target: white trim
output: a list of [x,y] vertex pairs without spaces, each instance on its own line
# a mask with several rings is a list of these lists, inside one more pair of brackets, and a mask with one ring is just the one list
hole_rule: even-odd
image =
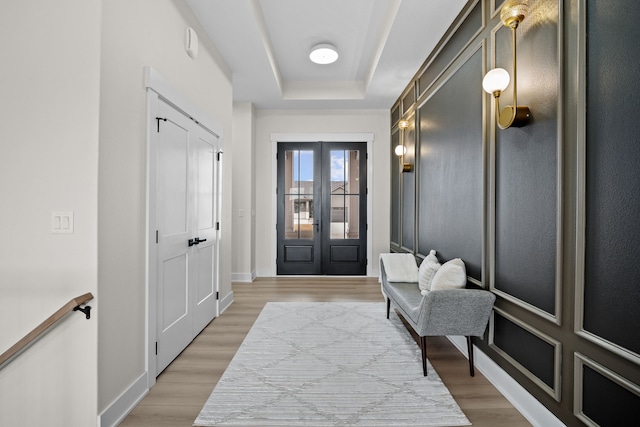
[[[158,92],[147,90],[146,96],[147,106],[147,131],[146,135],[147,153],[146,198],[146,232],[145,264],[146,268],[145,275],[145,291],[146,295],[145,302],[146,315],[145,320],[145,338],[146,342],[145,351],[145,368],[147,372],[156,372],[156,359],[155,355],[157,304],[152,304],[151,301],[156,301],[157,297],[156,288],[157,279],[156,274],[157,270],[155,240],[152,230],[156,224],[156,210],[150,207],[156,206],[155,179],[155,170],[156,160],[156,151],[152,143],[152,132],[153,122],[151,118],[157,116],[158,102]],[[147,375],[147,387],[151,388],[156,382],[156,375]]]
[[147,386],[147,373],[145,372],[124,391],[98,416],[98,421],[97,425],[101,427],[109,427],[116,426],[121,423],[124,419],[148,393],[149,389]]
[[226,295],[223,299],[219,301],[218,310],[218,318],[234,301],[234,294],[235,293],[231,292],[230,293]]
[[[367,142],[367,186],[368,190],[367,201],[367,222],[369,225],[367,229],[367,277],[378,277],[373,275],[373,263],[378,261],[373,259],[373,225],[374,214],[373,207],[373,200],[375,192],[373,181],[373,151],[374,133],[271,133],[270,137],[272,145],[272,153],[271,157],[272,161],[272,194],[276,195],[277,181],[277,162],[276,158],[278,142]],[[276,262],[276,249],[277,235],[275,226],[271,228],[270,248],[267,249],[270,252],[271,266],[269,270],[270,277],[277,277]],[[271,202],[271,224],[277,224],[277,197],[272,197]]]
[[248,273],[232,273],[232,277],[231,278],[232,282],[253,282],[253,281],[256,277],[255,270],[254,272]]
[[[562,422],[523,387],[482,351],[474,346],[474,367],[485,376],[503,395],[533,426],[548,427],[566,427]],[[465,337],[457,336],[448,336],[447,338],[453,343],[464,356],[468,358],[466,347],[466,341]]]
[[374,133],[271,133],[270,138],[272,143],[283,142],[366,142],[373,142],[374,138]]
[[[222,143],[223,130],[222,126],[210,118],[209,114],[195,105],[191,101],[175,88],[161,75],[153,67],[147,66],[144,68],[145,84],[145,88],[152,90],[179,110],[186,114],[203,127],[217,136],[220,144]],[[222,150],[222,145],[218,148]]]

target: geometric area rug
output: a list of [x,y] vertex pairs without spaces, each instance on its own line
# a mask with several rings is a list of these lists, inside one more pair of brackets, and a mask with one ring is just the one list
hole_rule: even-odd
[[394,311],[390,320],[386,319],[385,303],[357,302],[271,302],[266,305],[224,373],[195,421],[194,426],[408,426],[455,426],[471,424],[429,363],[427,377],[423,377],[420,350]]

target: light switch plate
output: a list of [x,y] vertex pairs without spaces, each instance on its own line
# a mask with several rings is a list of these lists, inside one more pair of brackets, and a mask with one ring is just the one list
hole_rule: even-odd
[[74,212],[52,212],[51,221],[51,232],[58,234],[74,234]]

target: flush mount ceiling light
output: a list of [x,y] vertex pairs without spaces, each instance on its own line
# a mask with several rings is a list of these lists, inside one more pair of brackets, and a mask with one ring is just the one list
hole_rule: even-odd
[[333,45],[329,44],[319,44],[312,47],[309,56],[310,60],[315,63],[320,64],[330,64],[334,62],[338,59],[338,53],[336,49]]

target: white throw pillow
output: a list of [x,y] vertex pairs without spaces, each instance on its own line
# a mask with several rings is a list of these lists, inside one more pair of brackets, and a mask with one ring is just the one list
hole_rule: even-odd
[[419,270],[419,287],[421,291],[426,291],[430,290],[431,282],[434,275],[441,265],[438,262],[438,260],[435,254],[435,250],[431,250],[428,256],[424,259],[420,265]]
[[430,290],[455,289],[461,289],[465,287],[467,278],[466,277],[466,270],[464,262],[459,258],[455,258],[445,263],[437,270],[432,279]]
[[438,263],[439,261],[436,255],[436,251],[432,249],[429,253],[425,258],[426,261],[430,261],[434,263]]
[[384,253],[380,255],[387,277],[387,282],[401,282],[418,283],[418,268],[416,264],[415,258],[412,254],[402,253]]

